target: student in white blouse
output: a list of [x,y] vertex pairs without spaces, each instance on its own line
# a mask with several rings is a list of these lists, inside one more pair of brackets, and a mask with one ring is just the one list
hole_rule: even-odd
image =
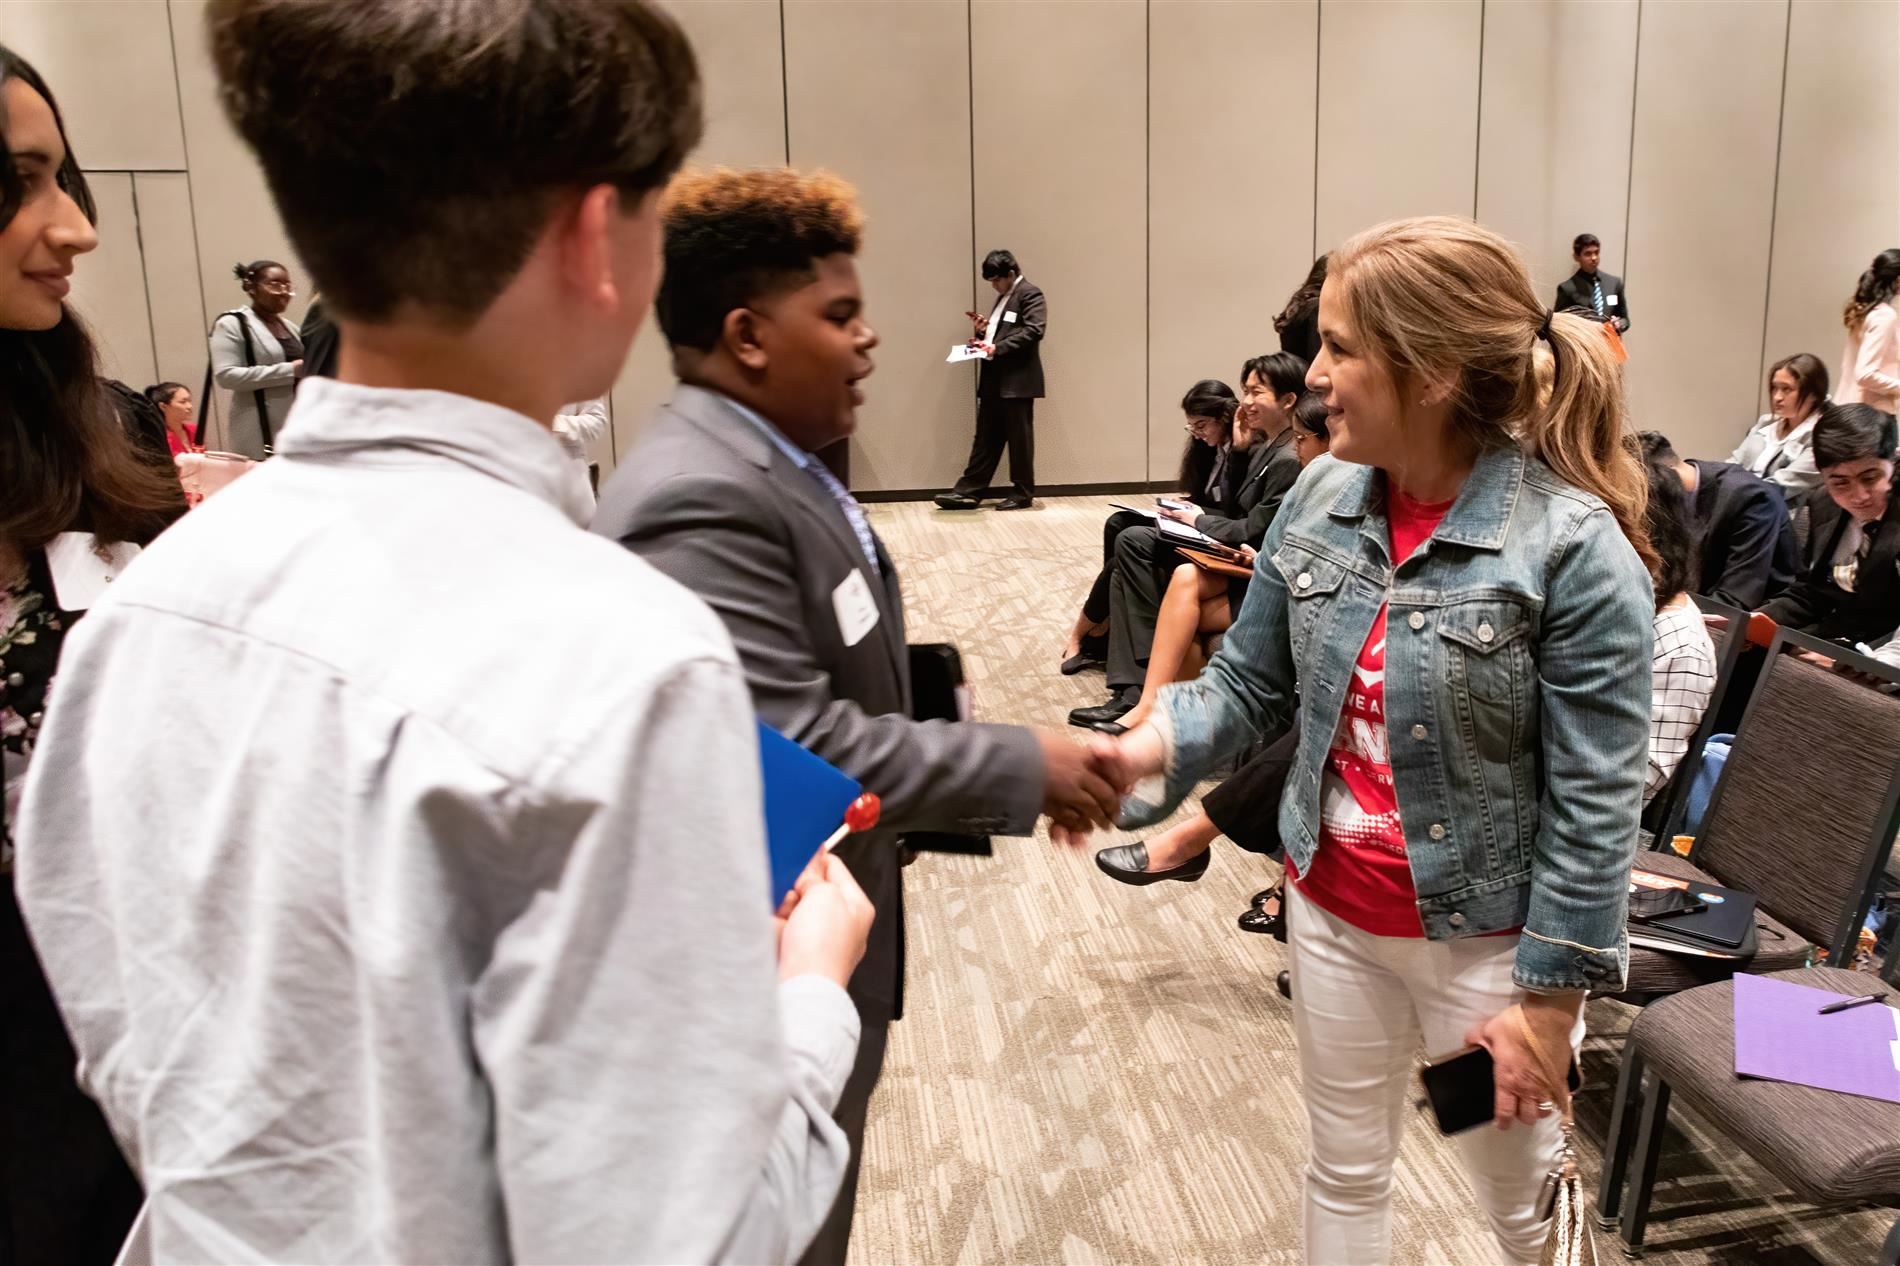
[[[561,404],[607,390],[656,294],[660,193],[702,131],[692,50],[675,22],[644,0],[515,0],[521,20],[495,25],[486,6],[249,0],[215,7],[206,22],[226,111],[257,152],[300,256],[311,261],[341,335],[339,377],[304,383],[270,461],[190,514],[121,576],[72,635],[22,807],[17,877],[25,915],[93,1093],[146,1186],[149,1243],[164,1262],[785,1262],[797,1258],[833,1205],[851,1153],[832,1115],[857,1053],[859,1018],[843,986],[862,955],[874,912],[840,861],[826,854],[773,919],[753,704],[727,632],[703,602],[617,545],[590,535],[566,501],[571,462],[549,427]],[[280,93],[321,46],[325,94]],[[312,214],[295,195],[303,188],[353,190]]]
[[554,417],[551,430],[570,459],[570,493],[575,503],[590,518],[596,505],[595,493],[589,474],[589,449],[607,431],[610,424],[607,396],[603,395],[587,401],[565,404]]
[[1812,431],[1828,398],[1828,373],[1819,358],[1805,352],[1782,359],[1771,367],[1768,382],[1771,410],[1757,421],[1727,460],[1781,486],[1791,511],[1797,511],[1806,497],[1821,485],[1822,478],[1813,460]]
[[1862,275],[1843,315],[1847,332],[1840,381],[1834,397],[1838,403],[1865,403],[1891,414],[1900,412],[1900,319],[1895,310],[1896,291],[1900,289],[1900,247],[1881,252]]

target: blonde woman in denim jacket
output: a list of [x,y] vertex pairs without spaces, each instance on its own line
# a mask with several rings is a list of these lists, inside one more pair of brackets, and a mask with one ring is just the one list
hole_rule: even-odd
[[[1320,303],[1321,351],[1307,378],[1328,406],[1333,453],[1305,470],[1270,530],[1239,618],[1200,680],[1167,688],[1148,723],[1098,746],[1098,756],[1124,789],[1127,826],[1158,821],[1229,754],[1286,729],[1298,698],[1306,720],[1279,814],[1289,865],[1289,952],[1304,1090],[1313,1140],[1304,1193],[1307,1260],[1332,1266],[1375,1266],[1388,1260],[1390,1184],[1416,1058],[1483,1044],[1496,1062],[1497,1123],[1458,1137],[1474,1190],[1508,1262],[1535,1262],[1546,1236],[1537,1195],[1558,1154],[1566,1089],[1543,1072],[1581,1041],[1586,992],[1620,988],[1626,968],[1625,901],[1647,768],[1653,612],[1642,467],[1625,445],[1621,386],[1605,340],[1594,324],[1542,308],[1513,247],[1469,220],[1431,218],[1389,223],[1359,235],[1333,254]],[[1555,357],[1549,404],[1540,406],[1532,349],[1542,339]]]

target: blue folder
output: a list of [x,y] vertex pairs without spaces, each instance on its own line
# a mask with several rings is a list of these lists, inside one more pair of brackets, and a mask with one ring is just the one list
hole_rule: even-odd
[[771,877],[771,904],[776,910],[825,840],[843,824],[846,812],[862,791],[860,784],[814,754],[761,722],[758,731],[763,783],[763,802]]

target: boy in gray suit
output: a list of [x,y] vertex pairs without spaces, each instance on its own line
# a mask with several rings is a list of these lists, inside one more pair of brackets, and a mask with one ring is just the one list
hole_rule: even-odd
[[847,772],[884,801],[882,829],[848,839],[838,850],[878,909],[865,957],[849,986],[863,1024],[856,1068],[836,1111],[853,1144],[853,1163],[837,1205],[804,1261],[841,1262],[845,1256],[866,1107],[881,1066],[887,1026],[900,1012],[904,955],[898,833],[908,830],[1027,835],[1041,812],[1063,825],[1108,822],[1117,799],[1084,750],[1065,738],[1015,727],[913,720],[902,603],[896,570],[858,504],[813,454],[852,433],[877,337],[867,323],[855,263],[863,223],[852,188],[829,174],[724,170],[675,182],[665,212],[665,274],[656,309],[682,384],[608,482],[593,526],[699,594],[727,623],[762,719]]

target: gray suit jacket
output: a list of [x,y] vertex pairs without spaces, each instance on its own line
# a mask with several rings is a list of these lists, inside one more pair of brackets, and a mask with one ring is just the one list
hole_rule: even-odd
[[[816,477],[796,465],[750,421],[715,392],[684,385],[656,414],[603,490],[593,530],[619,541],[705,600],[723,618],[742,661],[760,718],[843,770],[883,800],[880,829],[848,840],[837,850],[879,910],[870,945],[851,986],[866,1022],[895,1017],[902,997],[902,913],[897,834],[908,829],[975,834],[1030,834],[1043,797],[1042,759],[1034,736],[1022,727],[912,720],[908,658],[901,593],[894,567],[878,541],[879,568],[871,567],[846,515]],[[833,596],[856,573],[877,602],[879,622],[855,644],[846,646]]]

